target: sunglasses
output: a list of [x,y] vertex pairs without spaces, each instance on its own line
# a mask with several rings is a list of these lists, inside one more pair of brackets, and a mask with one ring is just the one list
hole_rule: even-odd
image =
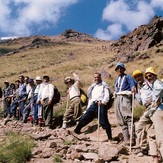
[[144,77],[147,79],[153,77],[151,76],[153,75],[148,75]]
[[67,81],[66,84],[72,83],[71,82],[71,81]]

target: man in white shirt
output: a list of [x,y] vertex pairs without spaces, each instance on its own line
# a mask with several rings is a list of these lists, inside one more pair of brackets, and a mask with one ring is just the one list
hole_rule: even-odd
[[36,88],[34,92],[34,121],[35,125],[39,124],[40,126],[42,122],[42,107],[41,103],[38,104],[36,103],[38,98],[38,94],[40,89],[40,86],[42,82],[42,78],[39,76],[38,75],[35,79]]
[[81,129],[88,124],[95,118],[98,118],[98,109],[100,109],[100,123],[102,127],[102,128],[106,130],[106,133],[108,137],[109,142],[111,139],[112,141],[112,135],[111,126],[108,120],[107,110],[106,105],[109,100],[109,87],[101,78],[101,74],[99,73],[95,73],[94,76],[94,83],[88,88],[88,92],[87,95],[89,99],[89,106],[85,113],[79,121],[79,122],[74,131],[76,134],[80,134]]
[[47,126],[51,127],[52,123],[53,109],[53,104],[54,106],[53,101],[54,91],[54,87],[53,85],[49,83],[50,79],[49,76],[43,76],[43,83],[40,84],[40,87],[38,95],[37,104],[40,104],[41,103],[43,107],[43,119],[45,123],[45,126]]
[[67,122],[73,118],[74,118],[75,121],[79,120],[78,119],[82,114],[82,107],[80,97],[80,88],[81,84],[79,78],[77,74],[73,73],[74,79],[70,77],[66,77],[64,83],[65,81],[65,83],[68,87],[67,96],[67,100],[70,101],[69,106],[67,102],[67,106],[68,105],[66,109],[66,111],[63,118],[63,123],[62,128],[66,129],[65,128],[67,127]]

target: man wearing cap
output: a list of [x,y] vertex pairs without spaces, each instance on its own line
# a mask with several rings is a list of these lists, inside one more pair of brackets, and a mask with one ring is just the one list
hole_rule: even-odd
[[42,117],[42,106],[39,102],[39,104],[35,103],[37,102],[38,95],[40,88],[40,86],[42,82],[42,80],[40,76],[37,76],[35,79],[36,88],[34,92],[34,122],[35,124],[39,124],[41,127]]
[[[136,126],[137,144],[137,148],[135,152],[133,152],[139,156],[141,156],[144,154],[148,154],[148,147],[149,149],[149,154],[154,157],[154,160],[157,153],[157,151],[156,142],[154,138],[154,130],[152,124],[153,124],[152,119],[148,118],[145,117],[146,114],[149,109],[150,109],[152,101],[152,89],[148,81],[144,79],[143,73],[139,70],[135,70],[132,75],[135,80],[138,84],[138,93],[135,94],[135,97],[139,104],[144,106],[144,111],[145,111],[141,117],[140,118]],[[147,138],[147,134],[148,136],[148,141]]]
[[[37,100],[37,104],[42,104],[43,117],[44,123],[45,121],[45,126],[48,126],[50,128],[52,127],[52,123],[53,111],[53,104],[54,106],[53,102],[54,90],[54,86],[50,83],[50,79],[49,76],[45,75],[44,77],[43,75],[43,82],[41,83],[39,91]],[[41,118],[40,120],[42,120]],[[41,121],[40,123],[42,123]]]
[[[80,99],[80,91],[81,83],[78,75],[74,73],[73,72],[74,79],[71,77],[66,77],[64,81],[64,83],[68,86],[67,97],[67,104],[68,106],[66,106],[66,112],[64,114],[62,127],[64,130],[67,126],[67,122],[73,118],[76,122],[81,115],[82,115],[82,107]],[[68,105],[68,101],[70,101],[69,105]]]
[[151,118],[153,121],[155,131],[156,135],[156,140],[158,148],[162,158],[163,158],[163,135],[162,137],[163,129],[163,105],[162,101],[163,95],[163,82],[157,79],[157,75],[155,69],[152,67],[148,67],[150,68],[147,68],[144,75],[146,80],[149,82],[150,86],[152,89],[152,102],[151,109],[145,114],[146,118]]
[[135,145],[135,138],[134,123],[133,126],[133,133],[131,133],[130,134],[131,129],[132,111],[132,93],[136,93],[136,83],[134,79],[129,74],[125,74],[125,71],[126,69],[124,64],[120,62],[119,61],[116,65],[115,70],[117,72],[118,76],[114,83],[115,93],[115,111],[117,119],[118,122],[122,129],[122,132],[124,139],[125,144],[128,145],[130,144],[130,138],[131,134],[132,134],[132,145]]

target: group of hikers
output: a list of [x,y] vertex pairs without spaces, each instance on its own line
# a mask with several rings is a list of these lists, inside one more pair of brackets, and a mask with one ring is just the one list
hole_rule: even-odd
[[[115,112],[118,123],[121,126],[124,143],[124,145],[128,146],[130,145],[135,146],[135,153],[140,156],[149,154],[154,158],[153,162],[158,163],[159,161],[158,155],[163,158],[163,125],[161,125],[163,121],[163,82],[157,78],[156,70],[152,67],[147,68],[144,73],[139,70],[135,70],[132,75],[125,73],[126,69],[124,63],[118,62],[115,67],[115,70],[118,76],[115,80],[114,85],[114,96]],[[6,86],[3,92],[4,110],[8,112],[4,122],[5,125],[12,117],[16,119],[16,111],[19,107],[19,119],[26,123],[28,116],[32,123],[48,126],[51,127],[52,123],[54,100],[54,93],[55,95],[54,86],[50,82],[49,76],[43,76],[42,80],[40,76],[38,76],[34,79],[22,76],[19,76],[19,80],[15,81],[15,84],[11,84],[7,81],[4,82]],[[80,91],[82,84],[78,75],[73,72],[73,77],[66,77],[63,82],[68,86],[66,109],[63,118],[62,129],[66,129],[69,122],[73,119],[76,123],[74,134],[80,134],[83,127],[90,123],[95,118],[99,119],[99,123],[106,132],[109,142],[113,142],[112,131],[108,116],[108,110],[107,105],[110,100],[111,91],[108,84],[102,80],[101,74],[95,71],[94,76],[94,81],[88,89],[87,92],[88,102],[87,107],[84,113],[82,108]],[[133,102],[136,100],[144,108],[144,112],[136,124],[133,121]]]
[[3,97],[2,97],[4,113],[8,113],[7,114],[4,120],[4,124],[6,125],[8,121],[12,120],[13,119],[18,119],[24,123],[27,123],[28,116],[29,118],[31,123],[38,124],[41,126],[43,125],[51,127],[52,122],[53,110],[54,101],[53,103],[54,90],[54,86],[53,85],[49,83],[50,79],[49,76],[43,76],[42,80],[41,78],[42,77],[38,76],[34,79],[28,77],[28,76],[25,77],[22,75],[17,78],[19,79],[12,83],[10,85],[8,81],[4,81],[5,87],[3,91]]

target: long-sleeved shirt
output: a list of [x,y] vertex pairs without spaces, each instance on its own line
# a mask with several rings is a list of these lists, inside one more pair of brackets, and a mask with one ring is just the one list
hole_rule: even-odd
[[71,86],[68,90],[68,91],[70,98],[71,99],[75,97],[80,96],[80,91],[79,84],[80,86],[79,81],[77,81],[72,85]]
[[140,104],[145,106],[149,105],[149,101],[153,100],[152,99],[152,89],[147,81],[144,81],[142,85],[138,88],[138,92],[135,96],[135,97]]
[[133,86],[136,86],[137,84],[135,80],[131,77],[132,76],[128,74],[124,74],[120,76],[115,80],[114,84],[115,92],[117,93],[123,91],[131,91]]
[[3,95],[4,97],[8,96],[12,94],[12,88],[9,86],[3,90]]
[[42,84],[38,84],[35,89],[34,94],[34,95],[38,95],[40,89],[40,85]]
[[[153,89],[152,100],[152,109],[156,109],[155,104],[157,101],[158,100],[160,99],[161,101],[163,98],[163,82],[157,79],[157,81],[156,79],[152,85],[151,83],[152,91]],[[158,105],[157,110],[163,110],[163,104],[159,106]]]
[[52,99],[54,95],[54,86],[52,84],[48,83],[42,83],[41,82],[39,91],[38,96],[38,100],[43,100],[47,98],[50,100],[52,100]]

